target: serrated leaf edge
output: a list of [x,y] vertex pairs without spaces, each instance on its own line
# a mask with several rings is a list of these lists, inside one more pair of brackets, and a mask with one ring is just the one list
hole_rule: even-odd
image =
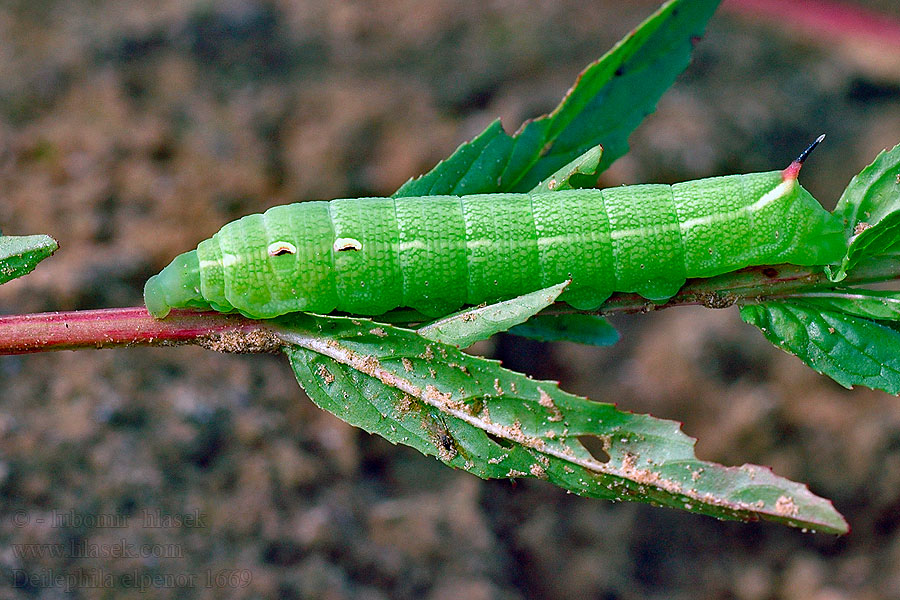
[[[734,511],[734,517],[745,520],[763,517],[782,521],[797,526],[815,528],[841,534],[848,530],[846,522],[828,501],[813,494],[807,486],[775,475],[770,468],[746,464],[739,467],[727,467],[698,459],[694,454],[696,439],[685,434],[676,422],[662,421],[671,424],[674,432],[689,442],[693,457],[664,462],[666,466],[692,463],[702,466],[716,467],[727,474],[743,471],[753,480],[760,475],[779,479],[778,489],[784,491],[789,486],[818,500],[830,509],[843,525],[830,525],[821,520],[817,524],[810,519],[802,519],[777,504],[769,509],[757,502],[729,501],[708,492],[703,493],[687,488],[677,481],[666,479],[661,473],[636,466],[637,455],[626,452],[620,468],[597,460],[592,457],[576,456],[573,450],[565,446],[561,450],[550,446],[540,437],[527,435],[515,426],[499,425],[484,418],[479,418],[469,413],[462,402],[453,401],[450,392],[442,392],[434,386],[421,387],[383,367],[377,358],[361,354],[344,346],[334,339],[327,339],[290,330],[280,330],[277,335],[284,341],[310,350],[343,364],[407,394],[434,408],[485,432],[581,467],[596,474],[619,478],[658,489],[664,492],[706,505]],[[793,498],[782,495],[786,500],[786,506],[793,506]],[[747,486],[734,486],[734,490],[747,489]],[[536,382],[545,385],[556,385],[551,382]],[[547,393],[539,386],[539,392]]]

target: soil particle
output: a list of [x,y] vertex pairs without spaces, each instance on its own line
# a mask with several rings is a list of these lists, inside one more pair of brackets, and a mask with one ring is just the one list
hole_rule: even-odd
[[546,471],[544,467],[536,463],[535,463],[530,466],[529,471],[531,475],[539,479],[547,479]]
[[334,382],[335,378],[334,376],[323,363],[317,366],[317,373],[321,379],[325,382],[326,385],[330,385]]
[[786,517],[796,517],[798,513],[798,508],[792,497],[782,495],[777,500],[775,506],[775,510],[778,515]]
[[562,421],[564,417],[552,398],[546,391],[541,388],[537,388],[540,396],[539,400],[539,404],[548,410],[552,416],[548,417],[548,421],[555,422]]
[[248,331],[228,331],[223,333],[210,335],[197,342],[201,346],[218,352],[243,354],[252,353],[278,353],[283,348],[284,344],[275,334],[267,330],[261,328]]

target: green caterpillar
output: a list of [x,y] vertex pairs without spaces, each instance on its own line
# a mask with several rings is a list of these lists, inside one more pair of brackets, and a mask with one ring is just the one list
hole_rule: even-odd
[[400,307],[410,307],[432,317],[447,314],[465,305],[505,299],[571,280],[561,299],[580,310],[595,309],[614,292],[635,292],[651,300],[664,300],[675,294],[688,278],[713,276],[748,266],[768,264],[823,265],[839,261],[846,247],[846,235],[839,219],[828,212],[797,182],[800,166],[819,139],[785,170],[720,177],[667,185],[655,184],[523,194],[504,193],[462,196],[344,199],[277,206],[228,224],[194,250],[181,255],[145,285],[145,301],[150,314],[162,319],[174,306],[239,312],[251,318],[270,318],[296,311],[327,313],[335,310],[364,315],[376,315]]

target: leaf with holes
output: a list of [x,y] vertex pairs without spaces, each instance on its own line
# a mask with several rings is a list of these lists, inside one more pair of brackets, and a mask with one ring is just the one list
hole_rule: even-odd
[[[465,354],[455,347],[428,340],[410,331],[361,319],[296,315],[280,320],[279,337],[288,344],[286,351],[296,376],[313,401],[353,425],[378,434],[395,443],[407,444],[452,466],[486,478],[532,477],[546,480],[578,494],[600,498],[654,503],[727,519],[749,520],[763,518],[795,526],[836,533],[847,532],[847,525],[829,502],[813,495],[806,487],[775,476],[769,469],[750,465],[730,468],[696,459],[693,439],[682,433],[676,423],[617,410],[612,404],[594,402],[561,391],[553,382],[538,381],[505,369],[496,362]],[[582,442],[586,436],[599,441],[605,455],[593,456]]]

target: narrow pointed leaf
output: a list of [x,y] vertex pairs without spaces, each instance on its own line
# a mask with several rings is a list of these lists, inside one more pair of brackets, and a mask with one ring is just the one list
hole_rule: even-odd
[[599,167],[603,152],[602,146],[595,146],[538,184],[530,193],[548,192],[592,187],[596,184],[599,173]]
[[395,197],[452,194],[456,195],[530,190],[564,166],[594,147],[603,146],[604,154],[596,172],[602,172],[616,159],[627,152],[629,136],[645,117],[653,111],[659,98],[688,64],[692,49],[718,5],[720,0],[670,0],[606,54],[583,71],[557,108],[549,114],[526,123],[512,136],[506,134],[497,120],[473,140],[460,146],[455,153],[424,175],[407,182],[395,193]]
[[27,274],[33,270],[39,262],[52,255],[58,248],[58,243],[51,237],[44,235],[34,235],[30,236],[0,236],[0,284],[4,283]]
[[[758,327],[769,341],[783,350],[796,356],[816,371],[830,377],[846,388],[859,385],[896,394],[900,393],[900,332],[887,322],[880,322],[843,310],[838,306],[827,307],[821,303],[793,299],[788,301],[776,301],[742,306],[739,311],[744,321]],[[861,312],[875,310],[871,303],[858,303],[854,311]]]
[[[413,332],[361,319],[298,315],[281,321],[280,338],[288,344],[286,350],[298,381],[316,403],[348,422],[396,443],[408,444],[453,466],[485,478],[536,477],[585,496],[654,503],[727,519],[768,519],[800,527],[836,533],[846,533],[847,525],[829,502],[813,495],[805,486],[777,477],[769,469],[748,465],[731,469],[695,458],[693,440],[680,431],[677,423],[617,410],[614,405],[595,402],[560,391],[553,382],[538,381],[502,368],[499,363],[463,353],[455,347],[428,340]],[[595,456],[580,442],[585,436],[592,436],[602,445],[604,455]]]
[[834,212],[843,219],[851,236],[847,253],[839,269],[831,275],[832,280],[841,281],[852,268],[863,258],[880,254],[896,247],[900,241],[900,145],[879,154],[874,161],[853,178],[843,193]]
[[416,332],[424,338],[461,347],[465,347],[522,323],[553,303],[571,282],[567,281],[562,283],[508,300],[493,304],[464,310],[439,319],[421,327]]
[[613,345],[619,341],[620,336],[617,330],[604,318],[596,315],[580,314],[575,313],[560,315],[536,315],[523,324],[508,330],[511,334],[546,342],[561,341],[567,341],[596,346],[606,346]]

